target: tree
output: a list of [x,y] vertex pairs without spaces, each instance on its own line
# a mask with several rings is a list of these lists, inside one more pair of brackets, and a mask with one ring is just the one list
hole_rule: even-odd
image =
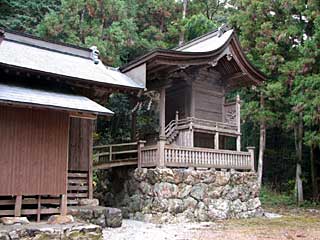
[[[306,113],[303,100],[297,96],[305,96],[309,89],[303,87],[297,88],[299,86],[299,78],[305,80],[308,75],[318,74],[318,68],[314,65],[318,59],[318,51],[313,51],[313,56],[310,56],[310,44],[317,49],[318,43],[316,39],[318,30],[317,20],[319,16],[319,5],[314,0],[309,2],[288,0],[284,1],[256,1],[238,0],[233,4],[237,8],[231,18],[231,22],[239,31],[242,44],[247,52],[250,59],[270,77],[266,85],[267,92],[261,88],[266,94],[264,100],[264,104],[269,106],[274,105],[271,110],[276,113],[277,121],[271,122],[267,121],[269,127],[275,127],[280,123],[280,128],[291,130],[296,142],[296,153],[297,157],[296,174],[296,189],[298,202],[301,202],[303,198],[302,180],[302,172],[301,165],[303,161],[302,151],[304,142],[304,132],[306,132]],[[278,102],[282,104],[277,106]],[[262,121],[259,125],[263,125]]]
[[60,7],[60,0],[50,0],[46,1],[38,0],[31,0],[27,1],[21,0],[2,0],[0,3],[0,27],[8,28],[10,29],[24,32],[35,33],[35,26],[40,23],[45,15],[46,14],[52,11],[59,11]]

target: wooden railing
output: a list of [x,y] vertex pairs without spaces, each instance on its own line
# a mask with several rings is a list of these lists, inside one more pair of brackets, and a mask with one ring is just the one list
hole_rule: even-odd
[[198,167],[215,168],[252,169],[253,167],[253,160],[251,152],[244,152],[225,150],[219,150],[203,148],[191,148],[174,146],[165,146],[165,165],[169,167]]
[[202,119],[200,119],[192,117],[188,117],[186,118],[177,120],[173,120],[166,126],[165,131],[165,135],[168,141],[168,143],[171,143],[174,137],[175,137],[179,134],[175,134],[175,132],[182,130],[195,128],[205,130],[216,132],[223,132],[229,134],[234,134],[232,135],[240,134],[238,126],[236,124],[232,124],[223,122],[219,122]]
[[152,167],[157,166],[158,160],[158,147],[157,145],[153,145],[153,146],[142,147],[141,150],[141,159],[139,159],[139,166],[141,163],[141,167]]
[[137,164],[139,147],[139,142],[131,142],[129,143],[113,144],[107,145],[95,146],[93,149],[94,155],[94,159],[93,166],[94,164],[94,169],[104,169],[117,166]]
[[[138,167],[179,167],[214,168],[252,170],[254,169],[254,148],[249,147],[247,152],[224,150],[211,149],[207,148],[186,147],[166,145],[161,149],[161,144],[158,143],[157,145],[149,146],[141,148],[141,157],[138,161]],[[160,159],[162,155],[164,159]],[[163,151],[163,154],[160,153]]]

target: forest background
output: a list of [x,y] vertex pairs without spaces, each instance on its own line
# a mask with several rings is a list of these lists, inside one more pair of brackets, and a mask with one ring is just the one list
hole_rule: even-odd
[[[238,90],[243,101],[242,112],[243,146],[256,146],[258,172],[264,186],[292,196],[292,201],[301,204],[307,199],[315,202],[319,200],[320,166],[320,0],[314,0],[60,0],[0,0],[0,27],[30,33],[46,39],[88,47],[94,45],[98,47],[102,61],[109,66],[118,67],[155,48],[171,48],[215,29],[223,24],[227,24],[236,30],[242,46],[249,60],[267,76],[267,80],[262,86]],[[131,139],[131,112],[135,104],[132,97],[121,94],[113,94],[109,100],[108,107],[114,111],[115,115],[110,121],[100,120],[95,137],[96,144],[125,142]],[[153,111],[143,106],[138,111],[138,128],[140,136],[147,128],[157,130],[157,120]]]

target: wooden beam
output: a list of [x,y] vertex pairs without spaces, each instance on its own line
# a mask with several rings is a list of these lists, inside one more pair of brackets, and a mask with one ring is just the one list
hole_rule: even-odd
[[89,142],[89,157],[88,178],[88,198],[91,199],[93,198],[93,135],[93,120],[90,127],[91,131]]
[[22,199],[22,195],[18,195],[17,194],[15,203],[14,216],[16,217],[20,217],[21,215]]
[[40,222],[41,218],[41,197],[39,194],[37,201],[37,222]]
[[160,91],[160,118],[159,116],[160,122],[160,137],[165,138],[165,111],[166,95],[166,88],[162,87]]
[[64,216],[65,215],[67,214],[67,196],[66,194],[62,194],[61,196],[60,209],[60,214]]

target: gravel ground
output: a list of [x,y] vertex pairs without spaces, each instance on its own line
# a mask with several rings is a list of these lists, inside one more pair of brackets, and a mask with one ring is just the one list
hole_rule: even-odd
[[122,228],[111,229],[113,228],[108,228],[104,230],[104,240],[142,240],[146,239],[159,240],[185,240],[194,239],[193,237],[200,231],[213,229],[216,225],[213,223],[201,223],[167,224],[154,224],[131,220],[123,220]]
[[153,224],[130,220],[124,220],[121,228],[112,229],[108,228],[104,230],[104,240],[111,240],[185,240],[259,240],[320,240],[320,210],[313,211],[297,210],[294,209],[289,211],[288,210],[277,212],[283,215],[281,218],[268,219],[264,218],[259,218],[236,220],[232,220],[218,221],[214,223],[196,223],[174,224]]

